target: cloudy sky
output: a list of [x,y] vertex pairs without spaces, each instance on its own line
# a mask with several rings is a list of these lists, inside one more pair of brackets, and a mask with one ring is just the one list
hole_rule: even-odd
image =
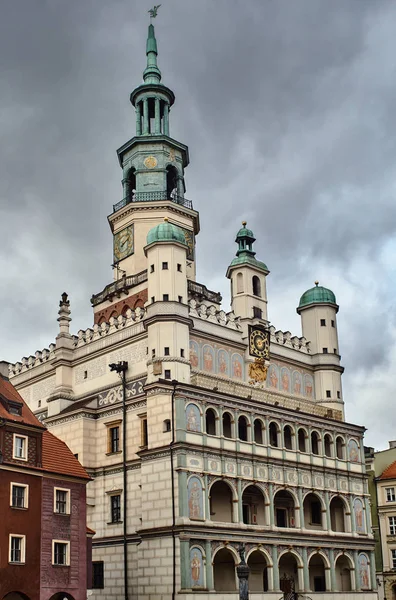
[[[368,426],[366,443],[380,449],[396,436],[396,325],[395,321],[396,193],[396,44],[395,40],[396,4],[393,0],[164,0],[155,23],[163,82],[174,90],[177,100],[171,114],[171,135],[189,145],[191,162],[186,174],[187,192],[201,216],[201,232],[197,240],[198,280],[223,293],[225,309],[229,307],[228,280],[223,276],[235,252],[234,235],[244,218],[255,231],[257,256],[268,264],[269,318],[276,328],[301,335],[299,319],[295,312],[300,295],[317,280],[337,293],[340,345],[345,373],[343,380],[347,420]],[[111,281],[112,241],[106,217],[122,195],[116,149],[134,135],[134,115],[128,95],[141,81],[144,64],[149,0],[0,0],[0,303],[0,358],[13,362],[49,345],[57,333],[58,300],[63,291],[70,293],[74,333],[93,324],[90,296]]]

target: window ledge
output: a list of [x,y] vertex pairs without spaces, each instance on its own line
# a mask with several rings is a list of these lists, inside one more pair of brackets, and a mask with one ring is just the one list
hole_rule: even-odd
[[8,564],[10,565],[19,566],[24,565],[27,563],[23,562],[9,561]]
[[58,568],[70,568],[70,565],[66,564],[56,564],[52,563],[52,566]]
[[122,454],[122,450],[118,450],[120,451],[108,452],[105,453],[106,456],[117,455]]
[[10,505],[10,508],[17,510],[26,511],[28,510],[28,507],[21,507]]
[[70,513],[63,513],[55,511],[54,512],[53,514],[56,515],[63,517],[69,517],[71,516]]
[[116,522],[110,521],[112,522],[107,522],[107,525],[118,525],[123,523],[123,521],[114,521]]

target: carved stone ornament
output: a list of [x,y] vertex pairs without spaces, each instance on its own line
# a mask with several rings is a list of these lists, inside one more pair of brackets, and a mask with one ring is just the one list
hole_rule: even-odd
[[158,163],[157,159],[154,156],[150,155],[144,161],[144,166],[145,164],[146,168],[151,169],[156,167]]
[[249,375],[250,381],[248,382],[252,384],[257,383],[263,383],[266,381],[267,377],[268,366],[265,364],[265,360],[260,358],[256,358],[254,362],[249,364]]

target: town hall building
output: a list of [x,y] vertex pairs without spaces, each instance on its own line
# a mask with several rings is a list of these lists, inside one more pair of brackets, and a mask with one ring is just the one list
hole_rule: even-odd
[[96,533],[93,539],[93,566],[92,599],[186,600],[238,598],[236,568],[240,561],[239,547],[242,543],[250,571],[249,584],[251,599],[279,600],[282,594],[296,592],[313,598],[375,599],[375,562],[363,444],[364,427],[345,422],[337,325],[338,306],[334,292],[316,283],[296,300],[303,335],[277,329],[269,320],[266,281],[270,269],[254,255],[255,234],[245,221],[229,246],[230,262],[226,274],[231,286],[231,311],[223,307],[221,295],[196,280],[196,238],[200,230],[199,214],[186,195],[185,171],[189,163],[189,147],[171,137],[170,114],[176,96],[161,80],[154,27],[149,25],[143,82],[129,97],[136,114],[136,134],[117,151],[122,174],[122,199],[115,204],[108,219],[114,242],[114,280],[92,296],[93,324],[73,334],[70,330],[72,305],[66,293],[62,295],[58,312],[59,331],[54,343],[8,367],[11,382],[43,424],[70,447],[92,479],[87,486],[87,523]]

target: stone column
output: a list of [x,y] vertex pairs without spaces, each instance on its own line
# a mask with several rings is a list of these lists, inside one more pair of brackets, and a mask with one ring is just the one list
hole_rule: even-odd
[[273,572],[273,591],[277,592],[280,591],[279,570],[278,559],[277,546],[275,545],[273,547],[272,545],[272,550]]
[[354,568],[355,574],[355,586],[356,591],[361,591],[359,574],[358,561],[358,551],[356,550],[353,551],[354,562],[355,570]]
[[303,566],[304,586],[304,591],[310,591],[309,576],[308,559],[307,552],[307,548],[303,546],[302,551]]
[[238,505],[238,519],[239,523],[243,523],[243,514],[242,493],[242,483],[240,479],[238,479],[237,482]]
[[298,495],[299,506],[298,513],[295,511],[296,528],[305,528],[304,515],[303,500],[303,496],[302,489],[299,487],[297,491]]
[[169,105],[166,101],[165,103],[164,106],[164,134],[168,136],[170,135],[169,132]]
[[375,590],[377,589],[376,570],[375,557],[375,553],[371,551],[369,554],[370,566],[370,580],[371,578],[370,585],[370,589]]
[[369,500],[366,496],[364,499],[365,515],[365,524],[366,530],[365,528],[366,533],[371,531],[371,516]]
[[329,492],[326,490],[324,493],[325,498],[326,514],[327,531],[330,531],[331,529],[331,522],[330,507],[329,496]]
[[148,99],[144,97],[143,104],[143,135],[147,135],[149,132],[149,118],[148,103]]
[[269,483],[268,485],[268,489],[270,508],[270,526],[274,528],[275,523],[274,506],[273,483]]
[[239,581],[239,596],[240,600],[249,600],[249,589],[248,584],[249,572],[250,570],[245,560],[245,548],[243,542],[239,546],[239,552],[241,561],[237,568],[237,574]]
[[159,98],[155,98],[155,134],[159,135],[161,133],[160,120],[160,102]]
[[190,589],[191,587],[189,563],[190,563],[189,550],[189,541],[181,540],[180,545],[181,581],[181,589]]
[[179,471],[179,479],[178,483],[179,487],[179,515],[189,517],[188,511],[187,488],[187,473],[184,471]]
[[203,496],[204,505],[205,517],[206,520],[211,519],[210,510],[209,489],[208,478],[208,477],[205,473],[204,478],[204,484],[205,488]]
[[136,106],[136,134],[137,136],[141,135],[142,131],[141,124],[141,102],[138,102]]
[[330,567],[331,587],[331,591],[339,591],[337,590],[336,579],[335,567],[334,558],[334,551],[333,549],[329,549],[329,557]]
[[356,523],[354,509],[353,502],[353,498],[354,497],[350,496],[349,501],[350,501],[351,519],[351,531],[353,535],[356,535]]
[[206,540],[205,544],[206,564],[206,587],[210,590],[214,589],[213,588],[213,576],[212,559],[211,544],[209,540]]

